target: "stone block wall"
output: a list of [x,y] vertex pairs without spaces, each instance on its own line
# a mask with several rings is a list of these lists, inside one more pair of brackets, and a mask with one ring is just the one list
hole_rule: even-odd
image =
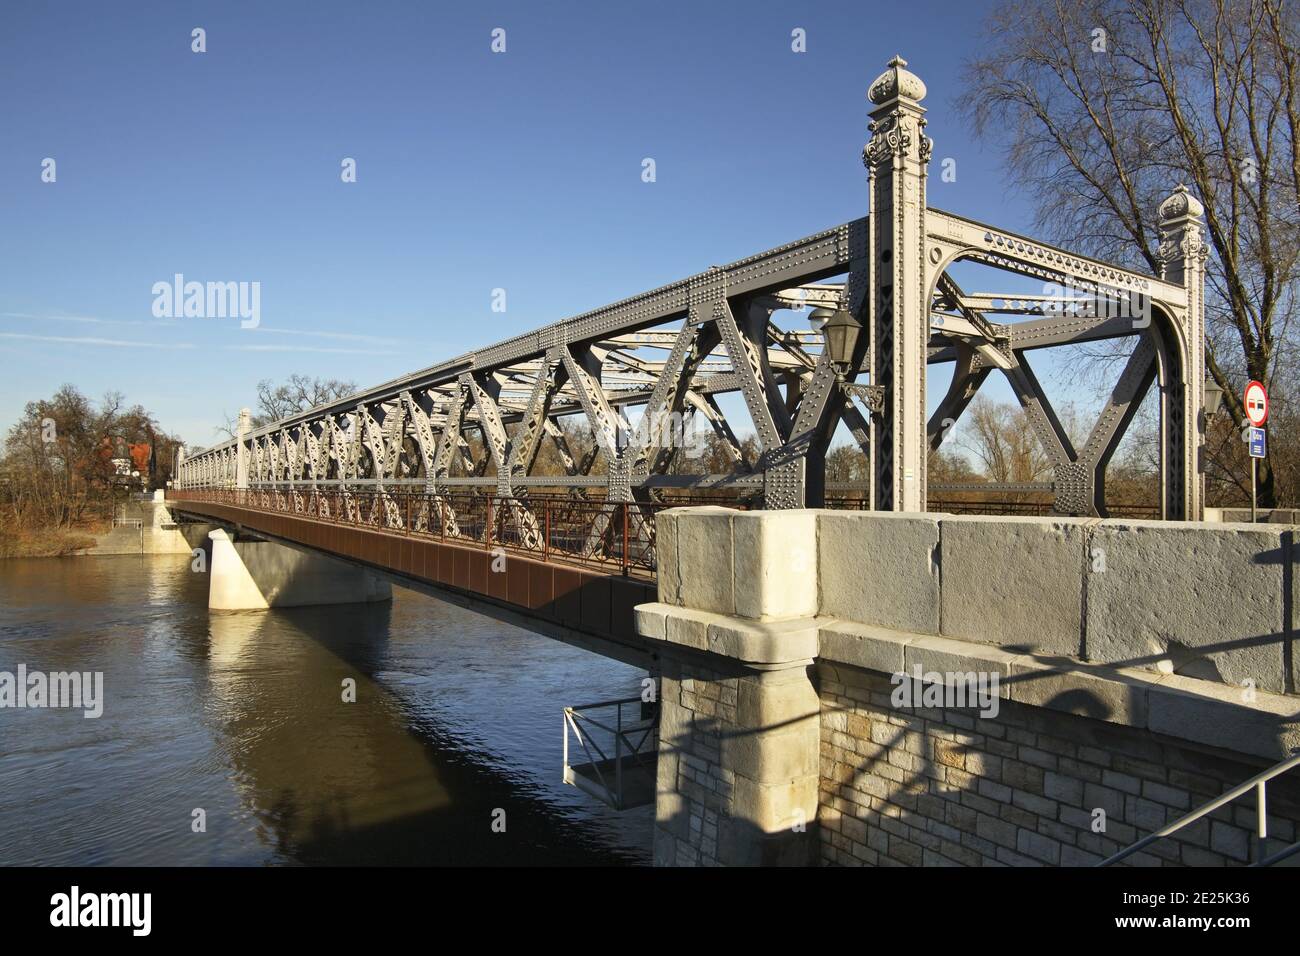
[[[1291,527],[810,511],[744,513],[720,508],[666,510],[658,516],[659,601],[636,607],[637,632],[660,645],[664,672],[656,817],[656,861],[662,864],[1079,865],[1099,862],[1300,750],[1300,702],[1295,692],[1296,551]],[[1254,826],[1254,797],[1249,795],[1127,861],[1141,866],[1245,863]],[[1269,784],[1272,852],[1295,839],[1300,817],[1300,769]],[[903,677],[941,696],[915,706],[890,700]],[[982,692],[974,708],[953,699],[973,684]]]
[[[1186,741],[1002,699],[997,717],[981,717],[971,709],[897,708],[890,699],[895,686],[883,673],[819,660],[815,671],[821,704],[819,860],[827,865],[980,866],[1093,865],[1272,765],[1272,759],[1189,745]],[[1141,866],[1223,866],[1248,862],[1255,825],[1254,797],[1249,795],[1123,862]],[[1268,784],[1269,853],[1294,841],[1300,825],[1300,782],[1293,773]]]
[[1296,692],[1300,679],[1300,657],[1295,646],[1300,635],[1300,546],[1293,526],[1116,520],[817,511],[819,615],[896,630],[1007,647],[1024,652],[1163,671],[1280,694]]
[[654,863],[666,866],[719,865],[719,824],[727,818],[727,809],[734,793],[735,772],[722,766],[721,754],[723,733],[736,726],[737,678],[695,668],[691,676],[683,676],[681,667],[671,667],[661,675],[660,751],[658,756]]

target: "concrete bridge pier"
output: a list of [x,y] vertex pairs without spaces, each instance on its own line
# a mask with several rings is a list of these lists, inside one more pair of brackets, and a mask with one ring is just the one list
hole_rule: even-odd
[[816,589],[813,512],[740,512],[723,508],[693,508],[690,525],[678,522],[673,511],[660,514],[657,529],[660,601],[636,608],[641,636],[664,641],[654,856],[657,865],[809,865],[815,853],[819,768],[820,701],[811,679],[813,659],[817,655]]
[[209,533],[211,544],[209,608],[217,610],[247,610],[279,607],[374,602],[392,600],[391,584],[372,572],[318,552],[295,549],[271,540],[234,540],[224,528]]

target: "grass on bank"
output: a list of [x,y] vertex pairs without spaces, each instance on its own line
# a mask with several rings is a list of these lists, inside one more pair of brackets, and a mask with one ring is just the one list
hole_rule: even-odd
[[105,533],[109,530],[107,522],[78,528],[27,528],[6,524],[0,524],[0,558],[51,557],[68,555],[95,546],[96,535]]

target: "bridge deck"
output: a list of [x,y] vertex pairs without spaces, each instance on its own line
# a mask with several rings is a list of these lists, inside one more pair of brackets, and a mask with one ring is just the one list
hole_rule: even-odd
[[632,611],[637,604],[656,601],[656,585],[651,573],[643,569],[610,574],[610,568],[575,563],[561,552],[548,550],[537,557],[484,535],[485,541],[355,524],[255,505],[255,496],[230,492],[169,492],[168,499],[173,510],[181,514],[229,524],[320,551],[426,585],[447,589],[505,607],[528,619],[537,619],[620,644],[638,644]]

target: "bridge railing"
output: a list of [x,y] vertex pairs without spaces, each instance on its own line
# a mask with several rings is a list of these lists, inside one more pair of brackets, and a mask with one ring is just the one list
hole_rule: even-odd
[[[411,535],[463,545],[523,553],[540,560],[590,565],[626,575],[653,575],[656,569],[655,544],[655,514],[668,508],[698,503],[685,495],[660,502],[610,502],[560,496],[508,497],[490,494],[417,492],[403,489],[317,489],[288,486],[267,486],[247,489],[185,489],[168,491],[168,500],[202,502],[298,517],[401,535]],[[742,505],[710,499],[711,504]]]
[[1265,856],[1268,836],[1267,783],[1273,779],[1300,766],[1300,752],[1293,755],[1269,768],[1097,864],[1100,868],[1113,865],[1144,849],[1149,845],[1173,835],[1203,818],[1253,791],[1256,798],[1256,831],[1252,849],[1252,867],[1271,866],[1300,853],[1300,842],[1296,842],[1273,854]]

